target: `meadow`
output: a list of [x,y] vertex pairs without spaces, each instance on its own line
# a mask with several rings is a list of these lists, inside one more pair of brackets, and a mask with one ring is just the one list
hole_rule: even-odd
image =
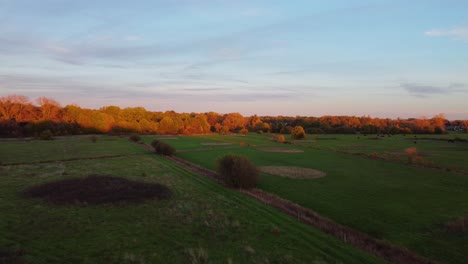
[[[238,154],[248,157],[256,166],[290,166],[315,169],[324,172],[327,176],[314,179],[295,179],[262,173],[259,188],[309,208],[342,224],[356,229],[383,240],[406,247],[422,255],[443,263],[464,263],[468,256],[468,236],[466,232],[447,232],[446,224],[468,214],[468,176],[466,172],[468,161],[468,143],[463,141],[448,142],[455,137],[466,139],[466,134],[453,134],[438,136],[414,135],[383,137],[378,138],[374,135],[320,135],[316,137],[310,135],[305,141],[295,141],[291,144],[282,144],[271,141],[272,135],[263,135],[251,134],[247,136],[223,136],[217,135],[177,137],[167,141],[177,149],[176,156],[210,169],[215,169],[216,160],[225,153]],[[414,147],[417,149],[423,159],[431,162],[421,164],[408,164],[408,159],[405,149]],[[395,155],[396,151],[400,158],[388,157],[386,153]],[[153,137],[143,139],[149,142]]]
[[[6,263],[257,263],[383,263],[383,261],[356,249],[320,231],[238,192],[224,187],[203,176],[193,173],[125,138],[100,136],[94,144],[88,137],[65,137],[50,141],[22,140],[1,140],[0,148],[0,259]],[[148,200],[142,203],[127,205],[91,205],[82,204],[56,205],[37,198],[32,199],[22,196],[23,191],[31,187],[59,180],[80,178],[91,174],[110,175],[140,182],[163,184],[172,190],[173,196],[164,200]],[[169,142],[179,146],[185,140],[190,149],[224,147],[228,145],[210,146],[199,145],[206,138],[193,137]],[[220,142],[237,142],[242,138],[232,137],[216,137]],[[262,137],[252,137],[249,142],[257,144],[264,142]]]

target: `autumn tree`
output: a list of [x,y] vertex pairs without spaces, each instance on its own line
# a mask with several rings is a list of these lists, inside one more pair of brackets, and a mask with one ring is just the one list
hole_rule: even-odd
[[60,113],[62,109],[59,103],[53,99],[45,97],[40,97],[36,100],[40,108],[40,120],[44,120],[59,121],[61,117],[60,118]]
[[243,128],[244,126],[244,120],[243,116],[239,113],[229,113],[224,116],[222,123],[222,125],[227,127],[230,131],[233,131],[239,128]]
[[301,126],[295,126],[292,131],[291,134],[291,138],[297,140],[304,139],[306,135],[306,134],[303,127]]
[[14,120],[18,122],[22,122],[32,120],[34,119],[34,107],[30,102],[28,97],[20,95],[7,95],[9,96],[0,97],[0,120]]

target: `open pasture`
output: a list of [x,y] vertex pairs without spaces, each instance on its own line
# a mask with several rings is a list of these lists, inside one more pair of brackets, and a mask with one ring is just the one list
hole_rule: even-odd
[[[468,160],[466,156],[468,152],[468,134],[464,133],[451,133],[444,135],[394,135],[390,136],[362,135],[308,135],[307,140],[301,141],[294,141],[294,144],[306,147],[334,151],[338,151],[358,154],[360,153],[370,155],[374,154],[378,157],[401,162],[407,162],[407,155],[404,149],[411,148],[416,148],[420,156],[427,162],[439,167],[464,171],[468,173]],[[457,138],[460,140],[452,140]]]
[[[263,147],[274,147],[290,149],[302,149],[304,153],[279,153],[259,151],[256,147],[246,146],[233,149],[210,149],[200,152],[177,152],[177,156],[211,169],[215,169],[215,161],[221,156],[227,153],[245,155],[257,166],[289,166],[309,168],[323,171],[328,176],[315,179],[294,179],[262,173],[259,188],[271,192],[309,208],[340,223],[360,230],[377,238],[384,239],[411,249],[420,254],[445,263],[464,263],[468,256],[468,233],[447,233],[446,224],[468,214],[468,178],[466,174],[449,172],[445,170],[427,168],[406,164],[406,160],[398,162],[336,152],[334,148],[340,145],[349,150],[353,144],[363,144],[362,149],[370,153],[376,150],[367,150],[367,145],[383,151],[394,151],[412,147],[414,143],[403,136],[393,136],[388,139],[368,140],[363,136],[358,140],[356,136],[332,135],[323,136],[337,139],[297,142],[291,145],[270,142],[271,136],[250,134],[246,140],[250,137]],[[468,164],[468,152],[462,149],[466,142],[452,143],[443,140],[419,140],[417,146],[424,150],[439,153],[435,162],[445,162],[450,166]],[[212,140],[227,141],[232,137],[211,135]],[[183,138],[180,142],[198,140],[204,140],[204,136]],[[453,135],[440,136],[445,139]],[[314,136],[308,135],[309,140]]]
[[[6,263],[94,263],[380,263],[383,262],[309,226],[302,224],[295,219],[237,192],[223,187],[200,175],[188,171],[168,160],[152,153],[127,139],[106,137],[98,139],[95,144],[86,139],[72,137],[49,141],[26,141],[0,142],[0,153],[3,163],[0,168],[0,259]],[[110,175],[128,180],[152,184],[162,184],[171,190],[172,196],[164,199],[148,199],[139,203],[116,205],[66,204],[62,205],[52,204],[39,198],[24,197],[22,193],[30,187],[60,180],[83,178],[91,174]],[[58,161],[65,158],[81,158],[80,160]],[[97,158],[105,155],[123,155],[107,158]],[[23,163],[16,165],[4,165],[7,163]]]

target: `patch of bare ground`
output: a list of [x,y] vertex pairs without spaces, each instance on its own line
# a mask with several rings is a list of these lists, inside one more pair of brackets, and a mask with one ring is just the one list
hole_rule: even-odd
[[296,149],[278,148],[258,148],[257,150],[265,152],[285,153],[301,153],[305,151],[297,149]]
[[320,178],[326,176],[326,173],[318,170],[307,168],[287,166],[261,166],[263,167],[259,167],[259,170],[270,174],[279,176],[284,177],[296,179],[313,179]]
[[232,143],[224,142],[204,142],[199,144],[202,144],[200,145],[207,146],[221,146],[232,145]]
[[232,149],[236,149],[240,148],[236,146],[235,147],[231,146],[226,146],[224,147],[219,147],[215,148],[211,147],[205,148],[192,149],[180,150],[176,151],[179,153],[190,152],[201,152],[215,150],[219,150],[223,149],[224,150]]
[[0,264],[16,264],[27,263],[23,261],[22,257],[24,254],[25,253],[21,250],[10,250],[0,249]]
[[172,196],[172,191],[164,185],[158,184],[133,181],[123,178],[105,175],[89,175],[88,177],[68,179],[45,183],[40,185],[34,186],[24,191],[23,196],[30,198],[41,198],[50,204],[65,205],[69,204],[76,205],[97,205],[101,204],[110,205],[121,205],[139,203],[149,199],[166,199]]
[[47,160],[32,162],[9,163],[3,163],[5,164],[0,163],[0,166],[8,166],[27,165],[39,164],[48,163],[57,163],[74,161],[85,160],[103,159],[107,159],[116,158],[128,156],[129,155],[105,155],[105,156],[85,157],[71,158],[67,159]]
[[447,223],[446,222],[445,228],[447,232],[457,234],[464,234],[468,233],[468,216],[463,216],[465,217],[460,217],[454,220]]

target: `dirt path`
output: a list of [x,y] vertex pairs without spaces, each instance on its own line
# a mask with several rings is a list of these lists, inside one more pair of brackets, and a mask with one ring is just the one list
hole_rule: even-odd
[[[435,261],[427,259],[412,252],[405,248],[393,245],[385,241],[379,240],[361,232],[339,224],[330,219],[320,215],[312,210],[301,206],[288,200],[279,197],[273,194],[265,192],[259,189],[252,189],[248,190],[240,189],[238,191],[255,199],[265,204],[273,207],[287,214],[296,218],[300,221],[304,223],[319,229],[326,233],[331,235],[346,243],[383,259],[390,263],[407,264],[435,264]],[[210,178],[221,184],[222,183],[217,175],[214,171],[207,169],[185,160],[177,157],[165,157],[168,159],[192,171]],[[145,144],[144,147],[152,151],[151,146]]]

